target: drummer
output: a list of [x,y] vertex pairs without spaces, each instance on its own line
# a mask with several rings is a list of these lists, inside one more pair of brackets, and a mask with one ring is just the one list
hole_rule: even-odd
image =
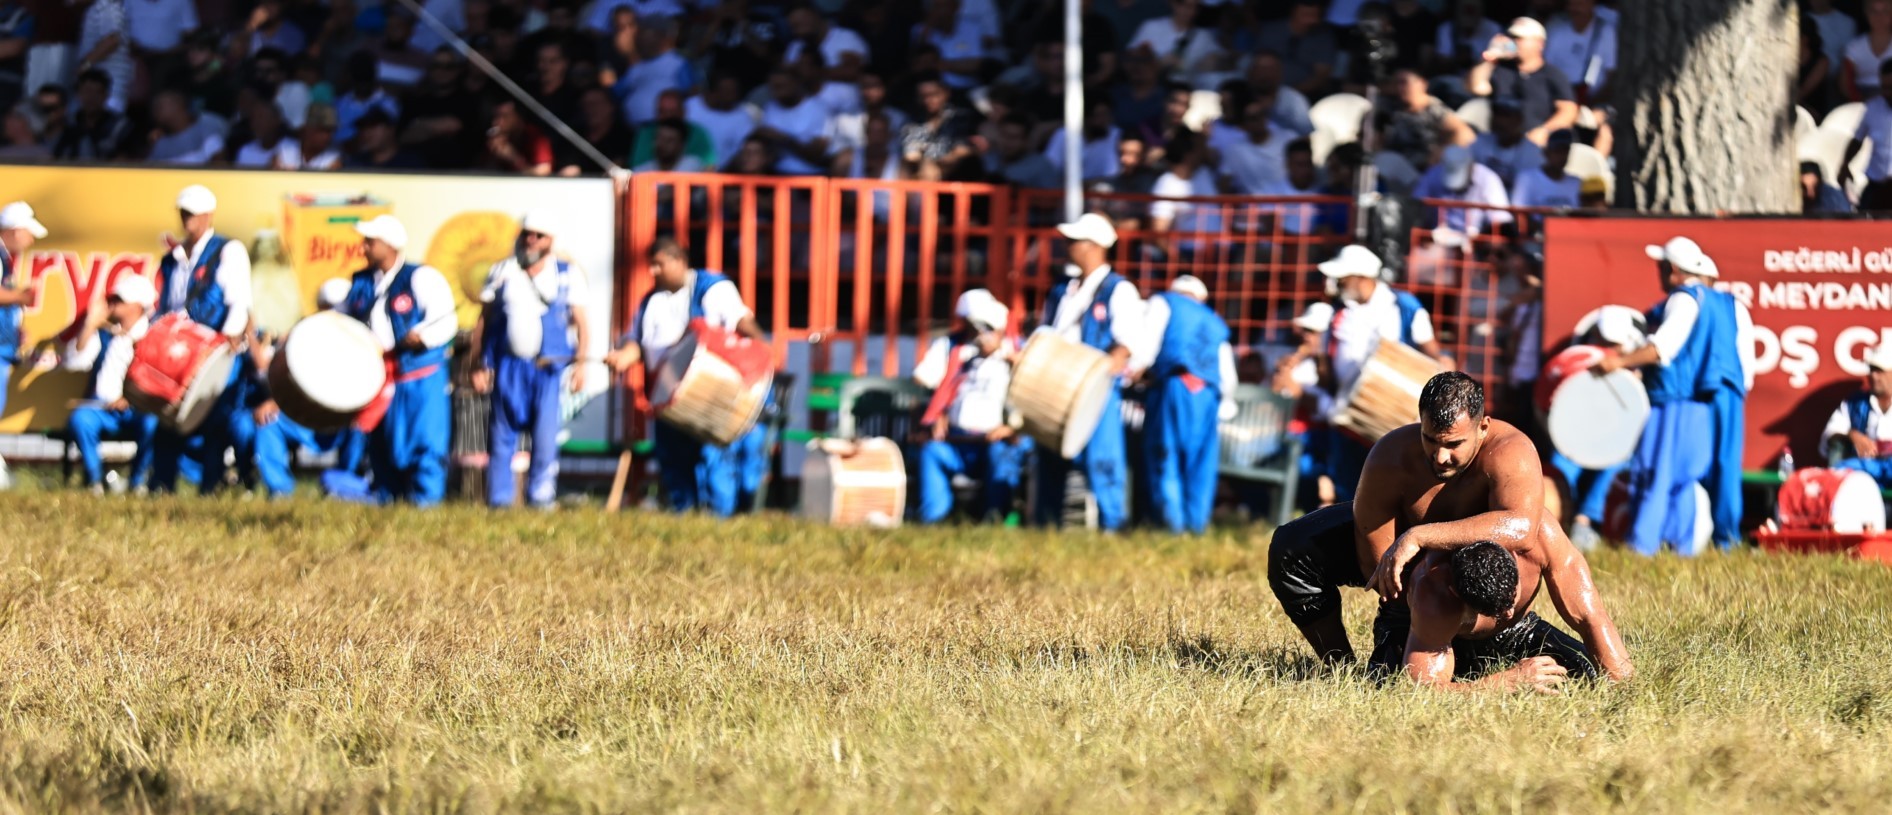
[[1713,542],[1724,550],[1739,543],[1742,512],[1741,477],[1745,395],[1753,380],[1752,323],[1748,310],[1731,295],[1711,287],[1719,278],[1717,264],[1690,238],[1676,237],[1664,244],[1645,247],[1669,296],[1652,314],[1656,328],[1649,345],[1627,355],[1606,357],[1592,369],[1602,373],[1643,366],[1652,411],[1630,466],[1630,499],[1635,515],[1626,544],[1641,554],[1654,555],[1667,543],[1681,552],[1691,551],[1695,518],[1694,484],[1707,486],[1714,518]]
[[1870,474],[1883,489],[1892,489],[1892,421],[1886,421],[1885,416],[1892,408],[1892,343],[1882,343],[1864,357],[1869,369],[1864,389],[1848,396],[1834,413],[1822,435],[1822,447],[1830,450],[1836,442],[1846,442],[1840,449],[1851,451],[1852,457],[1836,461],[1834,468],[1858,470]]
[[105,491],[100,443],[105,437],[128,437],[136,443],[136,453],[131,463],[129,482],[134,491],[145,484],[152,455],[152,435],[158,424],[155,416],[134,410],[123,396],[124,379],[131,362],[133,345],[144,337],[149,325],[149,314],[158,296],[150,279],[138,274],[122,273],[106,299],[106,309],[88,309],[83,327],[62,347],[61,364],[66,370],[90,372],[87,397],[69,413],[67,428],[83,462],[85,486],[97,495]]
[[[685,249],[672,238],[657,238],[649,255],[655,286],[634,314],[632,324],[606,362],[622,372],[641,360],[647,368],[646,382],[655,381],[650,373],[660,368],[669,349],[682,340],[692,321],[701,318],[710,327],[731,331],[761,342],[767,338],[740,295],[735,283],[717,272],[692,269]],[[751,480],[766,462],[761,456],[739,456],[737,449],[752,440],[748,436],[727,447],[700,442],[659,418],[654,439],[662,489],[667,505],[675,511],[702,509],[724,517],[735,513],[743,482]],[[764,431],[758,426],[750,435]]]
[[[1121,375],[1140,339],[1143,302],[1134,285],[1113,271],[1107,261],[1108,251],[1117,242],[1117,233],[1107,216],[1088,212],[1075,221],[1058,226],[1059,233],[1069,241],[1066,279],[1051,287],[1045,303],[1041,331],[1051,331],[1110,355],[1112,375]],[[1106,531],[1120,529],[1126,522],[1127,463],[1120,391],[1111,388],[1095,433],[1075,461],[1066,461],[1053,450],[1040,445],[1035,476],[1038,484],[1036,514],[1039,525],[1051,524],[1059,518],[1066,476],[1073,464],[1082,471],[1097,508],[1099,526]]]
[[935,340],[912,374],[917,382],[935,392],[921,420],[931,437],[920,453],[920,518],[923,523],[936,523],[948,517],[955,504],[952,478],[964,475],[983,484],[982,518],[992,519],[1009,511],[1030,445],[1008,424],[1006,399],[1013,367],[1004,334],[1009,322],[1009,310],[984,289],[971,289],[960,296],[956,310],[966,329]]
[[[1435,360],[1443,370],[1455,370],[1454,360],[1438,344],[1429,314],[1416,297],[1382,282],[1384,268],[1380,257],[1366,246],[1350,245],[1317,268],[1338,287],[1341,306],[1328,331],[1327,353],[1335,381],[1335,394],[1346,394],[1358,378],[1381,339],[1395,340],[1414,347]],[[1326,465],[1340,500],[1352,500],[1366,458],[1367,446],[1345,433],[1331,433]]]
[[588,346],[586,303],[589,295],[585,274],[568,260],[554,255],[558,226],[547,212],[531,212],[522,216],[513,255],[493,265],[481,296],[484,310],[474,331],[477,366],[472,378],[477,392],[493,394],[489,431],[488,504],[493,507],[510,507],[515,495],[512,462],[520,433],[529,433],[533,445],[527,475],[527,502],[533,507],[549,509],[555,505],[563,374],[570,368],[569,391],[582,392],[585,382],[585,366],[579,358]]
[[[1627,466],[1627,462],[1599,470],[1586,470],[1559,450],[1552,450],[1550,466],[1557,470],[1570,490],[1577,505],[1575,516],[1567,532],[1572,543],[1581,551],[1590,551],[1601,544],[1600,528],[1604,520],[1609,490]],[[1641,315],[1627,308],[1608,308],[1601,311],[1595,323],[1578,340],[1583,344],[1612,349],[1619,354],[1627,354],[1647,344],[1647,337]]]
[[1292,324],[1298,343],[1294,350],[1277,361],[1271,382],[1272,391],[1295,401],[1291,430],[1301,437],[1303,453],[1300,465],[1301,495],[1311,500],[1311,508],[1329,506],[1337,500],[1334,482],[1327,471],[1331,429],[1326,422],[1335,401],[1326,384],[1331,375],[1324,352],[1324,337],[1331,326],[1335,311],[1329,302],[1310,302]]
[[1155,342],[1155,357],[1144,375],[1147,385],[1144,434],[1145,460],[1152,471],[1154,509],[1170,532],[1206,532],[1215,501],[1220,461],[1219,421],[1235,417],[1232,393],[1237,382],[1227,323],[1207,305],[1208,291],[1203,281],[1191,275],[1180,275],[1166,291],[1151,298],[1146,308],[1144,329]]
[[[253,349],[254,362],[246,402],[254,423],[254,459],[258,476],[270,498],[285,498],[293,493],[295,486],[293,471],[294,451],[300,449],[316,454],[334,452],[338,460],[333,470],[351,474],[360,465],[363,437],[351,427],[338,431],[318,432],[302,425],[281,412],[270,392],[267,372],[275,353],[282,351],[279,341],[259,342]],[[350,282],[332,277],[317,290],[317,312],[334,310],[347,298]],[[324,486],[331,486],[332,475],[324,474]]]
[[[22,331],[24,308],[36,299],[39,283],[34,279],[20,280],[15,276],[27,250],[38,240],[46,236],[47,230],[37,219],[31,207],[23,202],[13,202],[0,209],[0,412],[4,411],[12,367],[18,362],[22,348],[26,345]],[[8,482],[4,460],[0,460],[0,488]]]
[[372,499],[376,502],[406,501],[422,507],[439,503],[444,498],[451,423],[448,389],[448,349],[458,331],[452,288],[437,269],[407,260],[408,234],[403,224],[391,215],[380,215],[355,226],[362,238],[367,267],[355,273],[341,311],[368,325],[391,359],[393,387],[384,416],[369,430],[366,448],[372,473]]
[[[218,200],[208,188],[193,184],[181,190],[175,201],[184,237],[160,259],[155,317],[181,312],[192,321],[223,333],[233,350],[242,348],[246,341],[252,303],[250,259],[242,242],[214,232],[213,222]],[[241,412],[242,388],[227,387],[206,419],[189,440],[162,426],[155,432],[151,482],[153,491],[174,492],[180,461],[188,448],[195,448],[200,492],[212,493],[222,486],[225,471],[224,451],[232,447],[247,448],[250,419]],[[230,372],[232,385],[241,376],[241,361]]]

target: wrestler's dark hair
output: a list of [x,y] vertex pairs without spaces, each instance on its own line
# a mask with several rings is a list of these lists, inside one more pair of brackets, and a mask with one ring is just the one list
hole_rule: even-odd
[[1482,614],[1496,616],[1509,609],[1515,597],[1518,583],[1518,570],[1515,557],[1495,542],[1482,541],[1453,552],[1451,559],[1454,575],[1454,589],[1461,600],[1469,607]]
[[1462,414],[1475,423],[1485,417],[1485,396],[1482,386],[1473,378],[1461,372],[1445,372],[1433,376],[1423,388],[1419,400],[1419,410],[1421,418],[1431,423],[1435,429],[1442,430],[1455,424]]

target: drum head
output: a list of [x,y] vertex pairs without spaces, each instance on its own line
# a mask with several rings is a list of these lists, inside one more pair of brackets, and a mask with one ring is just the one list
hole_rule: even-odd
[[1569,376],[1555,391],[1546,420],[1547,430],[1556,449],[1585,469],[1600,470],[1627,462],[1634,453],[1651,411],[1646,391],[1633,374],[1619,370],[1602,377],[1585,372]]
[[170,423],[179,432],[187,435],[193,433],[209,415],[229,385],[236,358],[227,344],[219,342],[207,351],[201,364],[176,405]]
[[1865,472],[1847,471],[1832,499],[1830,520],[1834,532],[1852,534],[1884,531],[1886,524],[1886,511],[1876,479]]
[[1115,378],[1108,374],[1107,361],[1103,361],[1094,368],[1079,385],[1077,391],[1073,396],[1060,443],[1060,454],[1068,460],[1077,458],[1083,451],[1098,427],[1112,391],[1116,386]]
[[649,371],[651,375],[646,384],[648,399],[653,407],[660,407],[671,402],[697,352],[698,342],[695,333],[686,332]]
[[372,401],[385,385],[386,371],[381,346],[370,329],[359,321],[338,312],[330,311],[312,315],[297,323],[288,335],[280,352],[288,374],[300,391],[317,406],[336,413],[352,413],[360,410]]

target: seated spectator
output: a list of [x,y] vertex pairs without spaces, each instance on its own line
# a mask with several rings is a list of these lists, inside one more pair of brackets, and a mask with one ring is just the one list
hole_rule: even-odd
[[[753,176],[774,176],[782,173],[777,169],[782,162],[772,141],[760,135],[753,135],[746,139],[726,169],[730,173]],[[733,197],[726,197],[726,218],[741,211]],[[760,196],[757,203],[765,208],[773,206],[773,196]]]
[[[477,124],[482,118],[479,100],[463,86],[465,66],[456,53],[446,48],[436,49],[430,60],[427,75],[416,92],[410,95],[404,107],[400,142],[423,158],[431,168],[459,168],[471,165],[481,140]],[[623,153],[612,154],[614,160],[622,157]]]
[[1844,189],[1853,186],[1852,163],[1859,152],[1869,142],[1872,146],[1865,172],[1865,187],[1858,191],[1858,208],[1862,211],[1880,211],[1892,209],[1892,59],[1888,59],[1879,69],[1881,82],[1878,94],[1865,102],[1865,109],[1838,167],[1839,185]]
[[987,174],[992,179],[1024,188],[1056,189],[1063,187],[1063,175],[1059,165],[1038,152],[1031,150],[1030,135],[1033,126],[1030,120],[1021,114],[1013,113],[1000,122],[992,151],[985,156]]
[[1568,129],[1552,132],[1543,151],[1543,162],[1539,168],[1520,171],[1510,194],[1511,204],[1522,207],[1576,208],[1580,202],[1581,181],[1565,172],[1574,140],[1574,134]]
[[1581,104],[1597,103],[1607,99],[1609,79],[1617,64],[1617,28],[1614,22],[1597,13],[1597,0],[1567,0],[1564,13],[1552,18],[1547,28],[1545,60],[1557,68],[1571,81],[1577,101]]
[[1892,0],[1868,0],[1863,5],[1867,31],[1856,36],[1845,47],[1841,67],[1840,88],[1847,101],[1866,102],[1880,95],[1882,84],[1885,77],[1881,66],[1892,57]]
[[1882,343],[1864,355],[1867,371],[1864,388],[1848,395],[1835,411],[1823,431],[1821,441],[1822,449],[1839,450],[1839,458],[1832,467],[1867,472],[1884,488],[1892,488],[1892,422],[1885,417],[1892,408],[1892,345]]
[[[560,45],[567,56],[587,55],[585,60],[590,61],[589,55],[595,46],[595,40],[586,32],[579,31],[577,18],[581,0],[546,0],[543,6],[543,23],[535,25],[530,15],[535,12],[527,11],[528,18],[521,30],[529,32],[517,45],[517,56],[525,64],[513,66],[522,70],[519,75],[528,77],[532,74],[537,56],[547,44]],[[640,14],[640,33],[658,20],[650,15]],[[643,45],[639,44],[639,55],[648,59],[652,52],[645,51]],[[674,25],[679,23],[673,18],[665,18]]]
[[4,126],[0,126],[0,159],[36,161],[52,158],[52,151],[41,143],[37,118],[29,103],[21,102],[5,114]]
[[46,84],[38,89],[32,102],[34,112],[41,122],[38,132],[40,142],[50,150],[61,140],[69,126],[70,99],[66,90],[63,86],[55,84]]
[[[581,120],[579,133],[592,146],[614,162],[622,162],[631,154],[634,138],[632,132],[621,120],[614,102],[607,88],[595,86],[585,90],[580,96]],[[590,167],[588,163],[560,168],[560,175],[597,171],[602,168]]]
[[1457,0],[1453,16],[1438,26],[1434,61],[1422,69],[1425,74],[1431,76],[1461,75],[1480,64],[1483,55],[1494,39],[1503,34],[1503,29],[1484,14],[1484,0]]
[[1117,175],[1092,186],[1096,191],[1141,195],[1149,194],[1160,174],[1148,161],[1149,146],[1139,137],[1129,135],[1120,139],[1118,147],[1118,161],[1119,171]]
[[[1084,74],[1082,84],[1088,89],[1100,89],[1118,76],[1118,68],[1124,62],[1119,53],[1123,40],[1112,19],[1098,11],[1094,2],[1084,0],[1081,5],[1082,12],[1080,38]],[[1039,4],[1036,19],[1022,27],[1033,32],[1032,43],[1056,42],[1062,44],[1065,39],[1064,11],[1061,5],[1053,3]],[[1001,44],[988,41],[987,46],[989,52]],[[968,5],[961,13],[965,15],[975,10]],[[1120,32],[1128,36],[1135,31]]]
[[[1088,182],[1115,176],[1119,170],[1118,159],[1118,144],[1122,133],[1112,122],[1113,112],[1109,102],[1100,100],[1093,103],[1088,110],[1082,131],[1081,162],[1081,179]],[[1066,130],[1059,128],[1048,141],[1044,154],[1059,179],[1063,178],[1066,155]]]
[[[1346,197],[1351,201],[1357,200],[1361,193],[1358,174],[1365,161],[1364,149],[1356,142],[1335,146],[1329,153],[1324,166],[1326,179],[1320,189],[1321,195]],[[1321,205],[1316,216],[1316,231],[1326,234],[1349,234],[1352,225],[1353,207],[1351,203],[1332,203]],[[1385,183],[1376,183],[1376,192],[1385,192]]]
[[174,72],[180,68],[186,35],[201,27],[195,3],[190,0],[147,0],[143,2],[123,3],[122,10],[133,56],[143,63],[146,73],[154,83],[161,84],[171,79]]
[[279,86],[275,100],[283,113],[284,119],[290,128],[300,128],[308,108],[314,101],[318,93],[327,99],[334,96],[333,86],[321,77],[319,61],[307,55],[300,55],[287,61],[287,79]]
[[192,111],[183,91],[172,89],[159,92],[153,99],[152,118],[155,126],[149,160],[155,162],[182,164],[206,164],[223,149],[223,133],[220,127]]
[[771,99],[751,137],[763,138],[778,156],[777,169],[786,175],[814,175],[823,173],[831,160],[827,135],[828,112],[818,100],[806,95],[804,85],[794,72],[784,68],[771,73],[769,84]]
[[1390,5],[1391,37],[1397,51],[1389,66],[1396,69],[1409,69],[1423,73],[1433,64],[1437,57],[1435,45],[1440,18],[1420,0],[1392,0]]
[[1250,87],[1244,80],[1232,79],[1224,82],[1218,87],[1219,117],[1207,124],[1204,131],[1205,143],[1212,155],[1226,145],[1246,139],[1244,111],[1255,97]]
[[1399,154],[1415,167],[1428,167],[1435,163],[1441,150],[1448,144],[1470,146],[1477,139],[1475,131],[1439,100],[1428,93],[1425,80],[1411,70],[1398,70],[1387,81],[1384,96],[1380,97],[1380,114],[1385,120],[1383,148]]
[[869,72],[861,75],[859,86],[859,109],[852,113],[832,113],[829,124],[830,138],[835,149],[839,150],[858,146],[865,141],[865,123],[868,117],[877,114],[884,116],[896,133],[909,121],[905,113],[888,104],[886,86],[879,75]]
[[[1508,194],[1495,173],[1473,161],[1469,149],[1454,144],[1443,151],[1441,160],[1422,176],[1413,193],[1416,197],[1497,207],[1510,206]],[[1465,236],[1482,234],[1486,227],[1512,223],[1512,216],[1508,211],[1461,207],[1443,207],[1438,226]]]
[[985,53],[981,32],[978,26],[970,24],[960,13],[960,0],[927,0],[927,11],[923,21],[914,27],[912,39],[916,43],[926,43],[939,49],[941,77],[947,86],[957,92],[967,91],[979,84],[979,74]]
[[1152,124],[1161,118],[1167,91],[1161,82],[1156,60],[1147,50],[1138,49],[1129,53],[1124,60],[1124,80],[1110,88],[1110,99],[1114,123],[1124,133],[1139,133],[1145,125]]
[[[637,33],[639,29],[636,13],[627,6],[618,6],[610,11],[610,23],[599,49],[600,72],[598,82],[607,87],[615,85],[639,59],[637,48]],[[609,4],[600,2],[595,9]],[[712,62],[718,61],[718,57],[712,56]]]
[[553,170],[552,148],[546,136],[524,118],[513,101],[505,99],[494,106],[490,126],[487,130],[486,151],[478,166],[483,169],[537,176],[549,176]]
[[282,141],[274,161],[274,168],[280,170],[303,170],[324,171],[338,169],[341,165],[340,142],[338,136],[338,116],[334,109],[326,105],[312,105],[307,114],[297,139]]
[[[555,132],[554,120],[574,124],[580,121],[579,104],[580,91],[573,80],[572,59],[557,42],[548,42],[539,46],[536,55],[536,80],[531,89],[533,99],[551,115],[549,119],[534,113],[534,123],[547,133]],[[554,139],[554,165],[560,168],[579,164],[583,159],[577,147],[566,139]]]
[[683,120],[673,119],[658,119],[645,129],[654,133],[652,141],[652,154],[651,159],[632,168],[635,172],[699,172],[705,169],[703,162],[695,156],[686,154],[685,147],[688,137],[689,127]]
[[1271,97],[1276,101],[1270,119],[1276,127],[1300,136],[1312,134],[1313,128],[1310,116],[1310,105],[1306,96],[1294,88],[1284,84],[1284,71],[1279,54],[1269,51],[1258,51],[1251,56],[1246,73],[1247,86],[1251,91],[1264,98]]
[[354,138],[355,122],[370,109],[378,108],[396,118],[401,114],[398,100],[381,86],[375,54],[366,51],[354,54],[348,61],[349,92],[336,99],[334,109],[337,118],[336,139],[345,144]]
[[847,178],[868,178],[884,180],[897,180],[903,177],[902,162],[895,149],[895,139],[891,119],[883,112],[866,113],[867,118],[863,131],[863,141],[858,147],[847,149],[842,156],[845,162],[837,161],[837,175]]
[[1837,103],[1834,87],[1832,65],[1823,50],[1820,29],[1811,19],[1803,19],[1801,27],[1795,93],[1795,103],[1804,108],[1817,119],[1822,119]]
[[712,147],[713,165],[720,166],[728,164],[740,149],[742,143],[755,128],[758,114],[755,108],[742,100],[742,88],[734,74],[713,75],[705,93],[688,99],[685,103],[684,118],[708,135]]
[[[1289,142],[1284,149],[1284,175],[1282,179],[1264,188],[1259,194],[1272,197],[1301,197],[1321,194],[1318,170],[1313,160],[1311,143],[1306,138],[1298,138]],[[1319,205],[1302,203],[1272,205],[1266,208],[1273,213],[1274,220],[1282,233],[1294,235],[1312,234],[1326,225],[1322,219]],[[1263,233],[1271,231],[1264,226]]]
[[226,124],[236,111],[236,95],[241,82],[221,56],[215,34],[199,32],[187,38],[184,67],[180,75],[171,80],[170,86],[184,90],[194,109],[202,115],[213,117]]
[[344,159],[343,166],[352,169],[423,169],[426,165],[418,156],[402,148],[397,138],[395,120],[384,111],[375,109],[367,112],[357,122],[356,151]]
[[229,39],[228,58],[232,63],[240,64],[246,59],[267,49],[273,49],[281,54],[301,53],[307,44],[305,33],[288,18],[285,0],[259,0],[242,29],[232,34]]
[[1844,193],[1834,186],[1825,182],[1821,166],[1815,161],[1802,161],[1800,165],[1799,177],[1802,194],[1803,213],[1812,214],[1837,214],[1853,212],[1853,206]]
[[1507,100],[1519,106],[1524,118],[1525,138],[1542,147],[1551,131],[1574,127],[1578,113],[1571,81],[1559,69],[1544,60],[1545,28],[1526,16],[1513,21],[1506,34],[1494,39],[1482,56],[1483,62],[1468,75],[1468,88],[1473,95],[1488,96],[1494,101]]
[[1494,171],[1508,190],[1514,184],[1520,169],[1539,166],[1543,163],[1542,148],[1524,138],[1522,109],[1507,100],[1492,104],[1489,132],[1478,135],[1472,146],[1475,160]]
[[136,66],[132,55],[127,13],[122,0],[94,0],[86,6],[77,47],[77,71],[81,76],[96,68],[106,76],[107,106],[112,112],[123,114],[129,90],[135,78]]
[[247,117],[251,139],[240,146],[231,159],[237,167],[260,168],[269,168],[273,166],[275,158],[288,137],[288,130],[280,110],[273,101],[256,101],[250,106]]
[[1257,47],[1278,54],[1284,66],[1284,82],[1311,99],[1321,98],[1328,93],[1334,80],[1338,46],[1330,29],[1322,23],[1321,0],[1294,0],[1287,18],[1263,25],[1258,35]]
[[[438,20],[452,32],[463,37],[469,34],[465,0],[424,0],[423,7],[426,12]],[[412,47],[423,54],[430,54],[447,43],[431,26],[421,25],[414,31],[410,42]]]
[[675,20],[665,19],[646,21],[639,30],[639,50],[642,60],[630,68],[614,89],[614,93],[623,99],[625,121],[634,127],[657,118],[657,100],[664,91],[687,92],[696,85],[694,73],[685,57],[676,50],[677,26]]
[[829,15],[820,11],[813,3],[799,2],[788,12],[787,19],[791,38],[782,56],[785,63],[791,63],[798,58],[801,50],[806,47],[814,47],[820,51],[831,79],[844,82],[855,81],[870,59],[867,43],[858,33],[834,24]]
[[1835,8],[1834,0],[1808,0],[1801,12],[1801,19],[1816,24],[1823,46],[1822,51],[1828,62],[1832,84],[1836,86],[1847,47],[1857,33],[1857,24],[1853,16]]
[[1194,237],[1173,238],[1171,233],[1218,233],[1221,229],[1221,211],[1219,205],[1177,199],[1218,195],[1215,174],[1206,166],[1207,152],[1196,135],[1185,131],[1174,138],[1169,146],[1170,168],[1157,179],[1150,192],[1160,198],[1150,205],[1150,228],[1155,246],[1171,258],[1194,253],[1201,243]]
[[1178,78],[1193,71],[1193,66],[1219,49],[1209,31],[1200,24],[1201,0],[1170,0],[1168,15],[1148,19],[1137,28],[1126,49],[1130,52],[1142,51],[1155,58],[1163,75]]
[[[1608,199],[1609,187],[1608,182],[1602,177],[1594,176],[1582,179],[1580,190],[1580,207],[1585,210],[1594,211],[1608,211],[1611,207]],[[1850,202],[1846,203],[1850,212]]]
[[952,174],[961,160],[971,155],[973,150],[969,140],[974,128],[973,116],[953,105],[950,92],[938,74],[922,76],[918,84],[918,105],[912,122],[902,129],[900,140],[903,159],[918,168],[917,177],[935,179]]
[[652,161],[655,156],[654,147],[658,132],[654,125],[656,121],[675,121],[683,123],[686,130],[685,153],[695,158],[697,163],[704,168],[714,167],[717,155],[714,144],[709,133],[701,127],[687,121],[684,117],[685,106],[682,92],[671,90],[660,95],[656,111],[657,119],[638,129],[634,137],[629,164],[636,166]]
[[1192,92],[1187,86],[1173,84],[1167,87],[1165,94],[1165,103],[1161,118],[1152,126],[1146,126],[1141,136],[1148,146],[1148,159],[1151,165],[1159,169],[1167,165],[1169,160],[1170,146],[1177,138],[1187,137],[1192,139],[1198,136],[1186,125],[1185,118],[1192,103]]
[[[774,11],[757,9],[747,0],[726,0],[717,7],[719,12],[709,25],[707,49],[715,72],[732,76],[740,87],[754,87],[766,83],[768,73],[773,69],[789,35]],[[720,159],[731,158],[740,146],[740,140],[727,153],[719,152]],[[824,64],[828,64],[829,55],[824,52]]]
[[386,5],[386,24],[375,50],[378,80],[385,86],[400,91],[411,89],[420,83],[425,74],[429,58],[428,53],[415,47],[412,42],[416,24],[414,14],[405,6],[395,3]]
[[1224,143],[1217,151],[1216,172],[1220,179],[1220,188],[1227,193],[1257,195],[1282,183],[1285,178],[1285,151],[1287,143],[1294,139],[1291,135],[1275,131],[1271,124],[1272,101],[1268,100],[1253,100],[1241,112],[1244,137]]
[[987,89],[989,98],[1001,89],[1011,91],[1015,106],[1031,109],[1052,110],[1063,103],[1063,41],[1041,41],[1034,45],[1027,60],[1002,72]]
[[120,158],[129,128],[124,116],[110,108],[112,77],[101,68],[90,68],[79,75],[77,87],[77,108],[71,124],[54,147],[54,157],[65,160],[90,161],[104,161]]
[[830,80],[818,49],[803,49],[797,61],[790,66],[800,73],[804,86],[815,90],[813,97],[829,111],[831,116],[854,114],[860,111],[862,103],[860,87],[855,83]]

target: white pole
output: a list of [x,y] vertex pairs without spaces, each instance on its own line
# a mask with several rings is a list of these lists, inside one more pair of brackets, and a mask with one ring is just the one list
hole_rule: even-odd
[[1081,42],[1081,0],[1064,0],[1065,12],[1064,64],[1065,72],[1065,140],[1064,149],[1065,179],[1065,215],[1067,220],[1074,220],[1083,213],[1082,169],[1083,127],[1085,101],[1083,97],[1083,72]]

